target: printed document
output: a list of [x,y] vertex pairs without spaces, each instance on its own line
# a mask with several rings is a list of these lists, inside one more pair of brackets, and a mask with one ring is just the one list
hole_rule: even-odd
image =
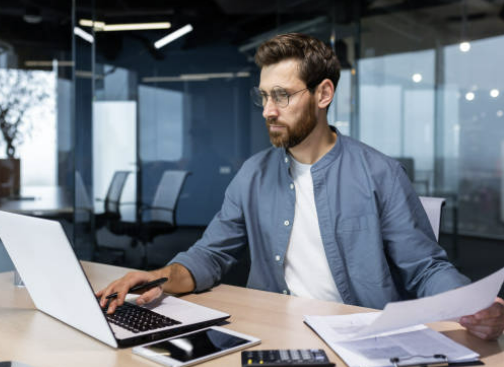
[[[350,367],[387,367],[394,366],[390,358],[397,358],[399,365],[420,364],[427,364],[446,361],[455,362],[472,362],[478,360],[479,355],[471,350],[457,343],[440,333],[421,325],[405,328],[371,337],[349,340],[346,334],[338,333],[345,328],[361,327],[372,323],[380,313],[375,312],[346,315],[332,316],[305,316],[305,321],[345,362]],[[442,354],[445,358],[435,357]]]
[[491,305],[494,301],[504,281],[504,268],[486,277],[466,286],[432,296],[418,299],[399,302],[388,303],[382,312],[376,312],[372,320],[368,319],[369,323],[347,324],[342,324],[338,331],[338,335],[343,335],[347,339],[352,339],[374,335],[415,325],[437,321],[456,320],[465,315],[471,315]]
[[492,305],[504,281],[504,268],[483,279],[463,287],[436,295],[415,300],[389,303],[382,312],[363,313],[347,315],[323,316],[305,316],[305,322],[351,367],[383,367],[392,366],[391,358],[398,358],[401,364],[421,363],[421,359],[425,359],[424,363],[439,362],[434,355],[444,355],[450,362],[468,362],[477,360],[479,355],[439,333],[426,327],[423,323],[447,320],[457,320],[464,315],[471,315]]

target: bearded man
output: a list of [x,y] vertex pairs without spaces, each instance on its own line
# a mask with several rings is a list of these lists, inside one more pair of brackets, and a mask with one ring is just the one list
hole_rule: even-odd
[[[255,59],[261,70],[260,85],[252,91],[253,102],[262,108],[272,147],[253,156],[245,162],[227,189],[222,207],[208,226],[202,238],[186,252],[180,253],[164,268],[149,272],[132,272],[97,293],[105,306],[107,295],[116,292],[120,295],[110,303],[108,312],[113,313],[117,305],[121,305],[128,290],[135,285],[163,277],[170,279],[164,285],[144,292],[137,300],[138,305],[149,302],[161,295],[163,290],[170,293],[183,293],[208,289],[219,282],[221,278],[246,251],[250,253],[251,265],[247,286],[251,288],[380,309],[387,303],[413,297],[425,297],[470,283],[447,259],[446,254],[437,243],[426,214],[404,171],[398,162],[359,142],[343,135],[327,123],[327,111],[333,99],[340,74],[339,62],[332,50],[319,40],[303,34],[286,34],[274,37],[259,47]],[[504,329],[504,302],[499,297],[492,306],[476,314],[464,318],[460,321],[470,332],[484,339],[497,338]]]

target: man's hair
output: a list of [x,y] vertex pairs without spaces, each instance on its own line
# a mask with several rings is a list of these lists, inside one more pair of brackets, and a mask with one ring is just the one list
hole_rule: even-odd
[[335,54],[332,49],[316,38],[306,35],[298,33],[289,33],[276,36],[265,42],[259,47],[255,56],[255,62],[260,68],[278,63],[285,60],[292,59],[299,61],[299,78],[306,83],[308,89],[312,92],[318,84],[320,84],[326,78],[332,81],[336,90],[340,75],[340,64]]

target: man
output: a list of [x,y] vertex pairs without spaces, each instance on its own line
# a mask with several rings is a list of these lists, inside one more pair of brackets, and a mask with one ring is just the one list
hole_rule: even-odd
[[[447,260],[445,252],[438,246],[426,215],[404,172],[397,162],[361,143],[342,135],[328,125],[326,114],[339,79],[339,63],[333,52],[319,40],[300,34],[278,35],[260,46],[256,55],[256,63],[261,69],[260,86],[252,91],[254,102],[261,106],[273,147],[259,153],[247,160],[228,187],[221,210],[214,218],[200,240],[186,252],[178,254],[165,268],[150,272],[131,272],[96,294],[106,303],[104,296],[117,291],[119,295],[109,306],[109,313],[124,301],[128,288],[163,276],[169,279],[165,285],[145,292],[137,301],[138,305],[149,302],[164,292],[181,293],[206,290],[216,284],[247,248],[252,259],[247,287],[382,309],[387,302],[413,297],[428,296],[467,284],[469,280],[458,272]],[[484,339],[497,338],[504,329],[504,301],[499,299],[489,308],[460,321],[472,333]]]

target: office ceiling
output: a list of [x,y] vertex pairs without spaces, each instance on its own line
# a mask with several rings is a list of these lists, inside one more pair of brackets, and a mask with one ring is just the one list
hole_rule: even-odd
[[[171,22],[174,30],[188,23],[193,25],[194,31],[177,42],[152,55],[160,57],[174,49],[190,49],[217,44],[232,44],[253,51],[254,41],[271,31],[297,30],[320,35],[335,31],[338,37],[349,37],[355,29],[345,26],[361,18],[361,36],[366,47],[380,49],[382,53],[395,52],[401,49],[431,47],[436,42],[446,43],[455,42],[462,38],[474,39],[504,34],[504,0],[353,0],[141,0],[76,0],[76,20],[93,17],[109,24],[120,23],[166,21]],[[35,54],[39,57],[55,57],[71,50],[72,9],[70,0],[0,0],[0,52],[8,48],[14,48],[17,54]],[[97,50],[111,61],[120,54],[125,42],[134,39],[152,51],[152,43],[169,32],[169,30],[150,30],[152,31],[102,32],[97,35]],[[392,42],[384,42],[390,38]]]

